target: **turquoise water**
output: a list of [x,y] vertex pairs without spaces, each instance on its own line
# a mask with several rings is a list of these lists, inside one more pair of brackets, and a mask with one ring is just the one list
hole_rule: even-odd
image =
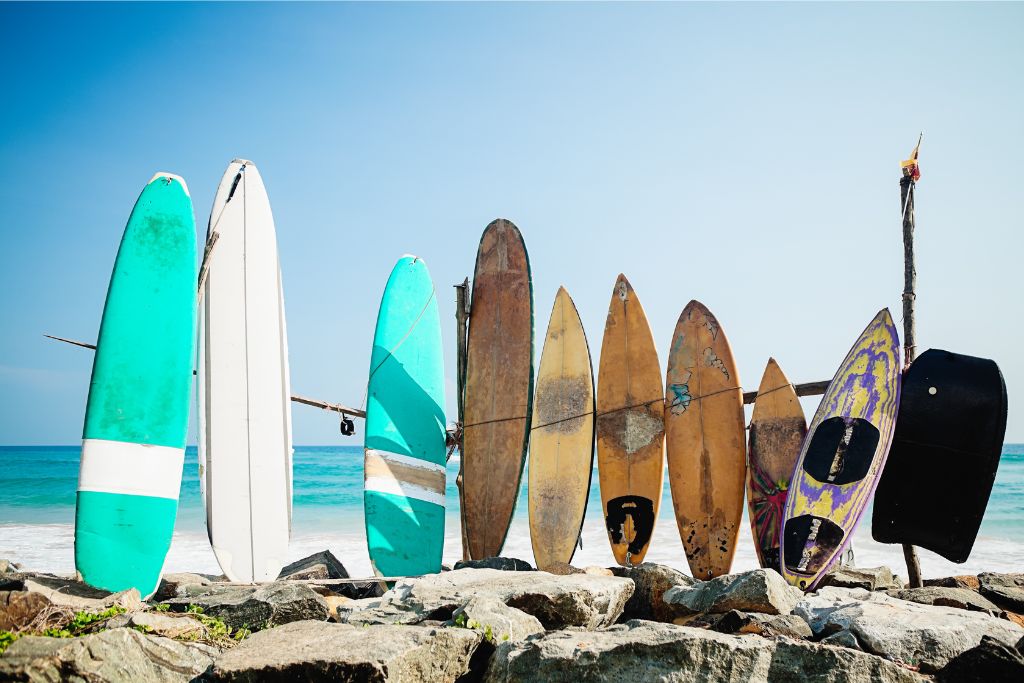
[[[73,570],[73,524],[80,448],[63,447],[0,447],[5,476],[0,479],[0,558],[12,558],[38,570],[67,571]],[[363,526],[362,446],[296,447],[294,458],[293,538],[291,552],[294,558],[329,547],[352,571],[369,570]],[[1017,570],[1024,565],[1024,444],[1006,444],[984,522],[971,559],[966,565],[955,565],[924,551],[921,560],[927,575],[986,570]],[[216,571],[216,565],[207,543],[195,448],[187,449],[175,538],[166,568],[170,571]],[[575,564],[609,565],[613,563],[600,516],[600,495],[595,475],[583,535],[583,547],[574,559]],[[673,519],[667,481],[659,518],[648,559],[687,569]],[[902,563],[900,548],[871,541],[869,517],[854,538],[859,565],[886,563],[898,568]],[[458,467],[458,456],[448,462],[448,500],[445,563],[459,557],[458,494],[455,483]],[[533,560],[528,536],[526,490],[523,485],[505,554]],[[734,567],[741,570],[755,564],[749,530],[744,527]]]

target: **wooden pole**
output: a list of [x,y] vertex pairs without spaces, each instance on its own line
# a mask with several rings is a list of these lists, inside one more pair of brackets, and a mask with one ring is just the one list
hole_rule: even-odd
[[459,470],[456,481],[459,494],[460,510],[460,523],[463,560],[470,560],[468,541],[466,535],[465,510],[463,488],[464,464],[462,442],[462,426],[464,422],[464,397],[467,362],[467,327],[470,310],[470,306],[468,294],[469,280],[467,276],[461,284],[454,285],[456,291],[457,357],[456,367],[458,424],[456,429],[460,457]]
[[[904,368],[908,367],[916,356],[916,336],[915,313],[916,285],[916,270],[914,250],[914,196],[915,182],[912,175],[905,173],[900,181],[904,254],[904,288],[902,296],[904,332]],[[903,544],[903,550],[907,566],[909,587],[919,587],[923,586],[919,560],[915,547],[910,544]]]

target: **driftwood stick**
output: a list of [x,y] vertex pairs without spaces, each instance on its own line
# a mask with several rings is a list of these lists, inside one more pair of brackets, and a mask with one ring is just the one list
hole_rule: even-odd
[[[456,372],[458,421],[460,426],[464,423],[464,396],[467,362],[467,328],[470,309],[468,293],[469,285],[469,280],[467,276],[461,284],[454,285],[456,292],[457,355]],[[462,556],[464,560],[470,559],[464,514],[463,473],[464,467],[462,442],[458,444],[460,456],[459,471],[456,480],[460,504]]]

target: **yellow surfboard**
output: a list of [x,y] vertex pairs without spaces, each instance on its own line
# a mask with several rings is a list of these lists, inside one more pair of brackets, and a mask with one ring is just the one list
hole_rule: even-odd
[[583,326],[572,299],[563,287],[558,290],[548,326],[535,387],[530,443],[528,493],[531,541],[537,568],[541,570],[571,561],[576,548],[586,509],[593,467],[594,437],[594,391],[591,359]]

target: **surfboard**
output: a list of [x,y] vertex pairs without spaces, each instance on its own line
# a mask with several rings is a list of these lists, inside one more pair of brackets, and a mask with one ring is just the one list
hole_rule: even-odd
[[537,376],[531,427],[528,479],[529,518],[531,541],[537,568],[543,571],[556,564],[570,563],[577,546],[586,510],[593,468],[594,440],[594,389],[591,359],[584,329],[577,310],[567,291],[562,286],[557,292],[547,330]]
[[208,269],[201,303],[198,394],[200,479],[210,542],[221,569],[231,581],[252,582],[275,580],[288,559],[292,498],[292,450],[290,388],[285,313],[274,220],[266,189],[257,167],[249,160],[236,159],[229,164],[216,191],[208,228]]
[[780,560],[779,543],[782,516],[790,482],[807,428],[803,410],[794,388],[774,358],[770,357],[761,380],[751,417],[749,432],[747,481],[746,487],[748,510],[756,552],[761,567],[778,569]]
[[446,431],[442,341],[436,296],[426,264],[416,256],[405,255],[394,265],[382,297],[376,326],[368,380],[364,466],[364,502],[366,531],[371,565],[378,576],[404,576],[438,572],[441,568],[445,521]]
[[910,544],[926,548],[954,562],[962,563],[968,560],[980,528],[1001,458],[1007,418],[1007,393],[1002,375],[995,361],[931,348],[910,363],[902,379],[900,402],[892,446],[874,497],[872,535],[878,542]]
[[840,366],[822,399],[809,427],[792,479],[783,517],[781,574],[789,583],[811,591],[843,554],[877,484],[891,443],[899,400],[901,373],[899,338],[888,309],[882,309],[863,331]]
[[597,451],[600,488],[604,516],[609,539],[616,561],[624,567],[641,564],[651,540],[660,505],[664,472],[664,394],[659,361],[648,321],[638,298],[626,277],[620,273],[615,283],[606,322],[599,364],[597,398]]
[[462,513],[465,537],[470,559],[481,559],[500,555],[514,511],[527,450],[531,418],[533,383],[533,294],[529,260],[522,236],[514,223],[498,218],[485,228],[478,250],[473,283],[467,343],[467,359],[462,457]]
[[84,581],[98,588],[113,591],[135,588],[146,598],[157,589],[174,528],[182,473],[191,389],[196,307],[196,244],[192,202],[183,178],[158,172],[143,189],[127,222],[111,275],[97,343],[85,417],[76,509],[75,564]]
[[666,378],[666,448],[671,491],[676,520],[691,572],[696,579],[705,580],[729,573],[735,552],[742,515],[746,465],[744,417],[741,386],[731,349],[724,331],[715,316],[700,302],[692,301],[685,306],[678,319],[671,342]]

